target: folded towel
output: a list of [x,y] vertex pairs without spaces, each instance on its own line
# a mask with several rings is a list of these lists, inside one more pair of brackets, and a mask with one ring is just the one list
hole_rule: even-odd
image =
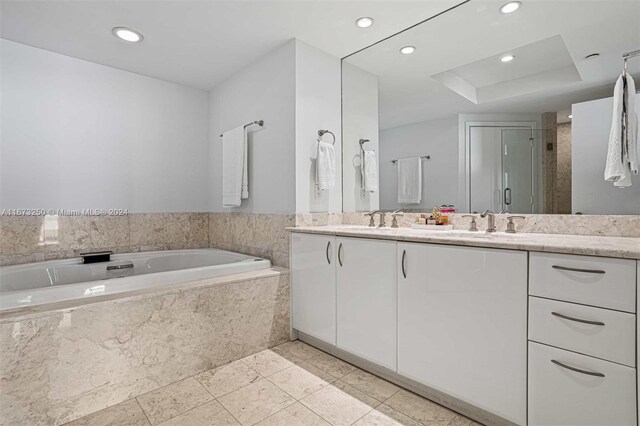
[[361,172],[363,187],[364,191],[370,192],[374,192],[378,191],[378,174],[377,155],[375,151],[371,150],[365,150],[361,163]]
[[422,184],[422,176],[421,157],[412,157],[398,160],[398,203],[403,204],[417,204],[421,202]]
[[316,186],[318,191],[320,191],[334,188],[335,186],[336,165],[335,160],[335,151],[333,145],[319,140],[317,146],[316,171]]
[[618,79],[614,88],[613,113],[604,176],[605,180],[614,182],[614,187],[626,187],[631,186],[631,174],[638,174],[637,146],[638,118],[635,112],[635,85],[631,76],[623,74]]
[[237,207],[241,205],[241,199],[248,198],[247,142],[246,133],[244,126],[240,126],[224,133],[222,143],[222,165],[223,183],[223,207]]

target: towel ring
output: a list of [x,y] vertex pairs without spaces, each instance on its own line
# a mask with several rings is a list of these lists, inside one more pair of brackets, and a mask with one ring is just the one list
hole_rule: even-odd
[[333,145],[335,145],[336,140],[335,136],[332,131],[326,130],[319,130],[318,133],[319,138],[322,138],[323,135],[327,134],[327,133],[331,135],[333,139],[332,144]]

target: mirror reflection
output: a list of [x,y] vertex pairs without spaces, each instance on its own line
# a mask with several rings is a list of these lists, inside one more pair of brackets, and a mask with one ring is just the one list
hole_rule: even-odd
[[[614,112],[614,85],[623,72],[623,54],[630,53],[626,66],[627,79],[640,80],[640,56],[633,55],[640,47],[640,1],[536,1],[528,0],[503,10],[504,1],[471,1],[343,59],[343,211],[397,210],[427,212],[435,206],[454,206],[457,212],[491,211],[528,214],[640,214],[640,176],[630,175],[630,186],[620,187],[604,178]],[[640,110],[640,96],[635,97],[636,111]]]

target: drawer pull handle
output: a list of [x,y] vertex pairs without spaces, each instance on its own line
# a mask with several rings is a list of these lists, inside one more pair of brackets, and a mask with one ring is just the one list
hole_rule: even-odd
[[598,377],[605,377],[605,375],[601,373],[584,370],[569,366],[560,362],[555,360],[551,360],[551,362],[559,366],[572,371],[587,375]]
[[343,266],[342,255],[342,247],[343,247],[342,243],[339,244],[338,253],[338,260],[341,267]]
[[580,272],[598,274],[604,274],[607,273],[603,270],[595,270],[576,268],[568,267],[557,265],[553,265],[552,268],[562,270],[576,272]]
[[568,316],[555,312],[551,312],[552,315],[568,320],[587,324],[601,326],[605,326],[605,323],[597,321],[593,321],[576,318]]

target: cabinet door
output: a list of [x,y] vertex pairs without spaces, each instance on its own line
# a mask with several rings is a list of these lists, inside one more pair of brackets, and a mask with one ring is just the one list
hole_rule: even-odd
[[334,345],[336,344],[336,297],[335,254],[336,250],[335,237],[316,235],[292,233],[291,240],[292,311],[292,324],[294,329]]
[[525,252],[422,244],[400,243],[398,247],[398,373],[518,424],[526,424],[527,278],[527,257]]
[[396,367],[396,309],[397,305],[396,290],[396,242],[349,238],[338,238],[337,287],[337,343],[338,347],[363,358],[395,371]]

